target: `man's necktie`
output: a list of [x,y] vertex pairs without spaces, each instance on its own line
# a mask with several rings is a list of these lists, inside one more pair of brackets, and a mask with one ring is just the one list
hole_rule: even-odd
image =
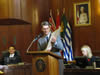
[[47,44],[49,42],[49,38],[47,37],[46,36]]

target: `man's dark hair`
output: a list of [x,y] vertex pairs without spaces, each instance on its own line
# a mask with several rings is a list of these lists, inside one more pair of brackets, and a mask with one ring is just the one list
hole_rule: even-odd
[[14,47],[15,50],[17,48],[13,45],[11,45],[7,48]]
[[41,26],[49,26],[50,25],[48,21],[43,21],[41,24]]

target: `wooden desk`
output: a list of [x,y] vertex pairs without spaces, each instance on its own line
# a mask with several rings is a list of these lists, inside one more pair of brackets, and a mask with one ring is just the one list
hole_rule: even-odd
[[100,69],[65,69],[64,71],[64,75],[100,75]]
[[[30,64],[26,64],[22,65],[13,65],[8,66],[6,65],[1,67],[3,68],[0,68],[0,70],[1,70],[5,73],[3,75],[32,75],[32,65]],[[1,75],[3,74],[0,74]]]

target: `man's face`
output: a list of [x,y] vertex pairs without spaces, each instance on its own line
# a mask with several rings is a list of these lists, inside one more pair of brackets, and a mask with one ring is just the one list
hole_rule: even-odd
[[42,30],[44,35],[48,35],[50,31],[50,28],[47,24],[46,26],[42,26]]
[[9,47],[9,53],[12,54],[16,51],[15,50],[14,47]]

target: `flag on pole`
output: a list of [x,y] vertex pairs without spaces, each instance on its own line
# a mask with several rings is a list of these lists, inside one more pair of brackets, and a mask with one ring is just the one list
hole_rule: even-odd
[[56,28],[54,20],[52,16],[52,10],[50,10],[49,21],[49,22],[51,26],[51,30],[54,31],[56,30]]
[[71,28],[68,22],[67,21],[65,14],[65,10],[64,8],[63,13],[61,20],[61,29],[62,27],[61,31],[61,35],[64,48],[64,57],[66,60],[67,61],[72,61],[73,59],[73,54],[72,43],[72,39],[71,35],[72,33]]
[[58,29],[60,25],[60,14],[58,9],[57,8],[57,12],[56,23],[56,29]]

